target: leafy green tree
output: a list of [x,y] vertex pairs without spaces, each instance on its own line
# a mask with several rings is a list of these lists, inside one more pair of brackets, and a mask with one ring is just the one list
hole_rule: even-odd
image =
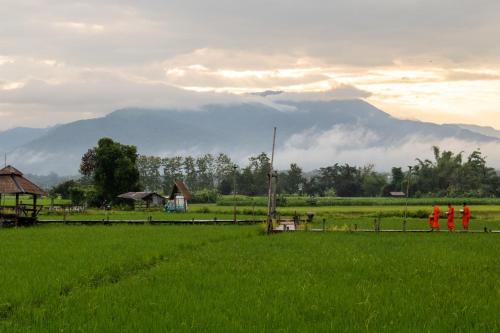
[[70,180],[59,184],[55,186],[49,191],[51,196],[61,196],[61,198],[66,199],[70,199],[71,189],[75,187],[78,187],[80,185],[74,180]]
[[184,180],[183,169],[183,157],[179,156],[169,158],[163,158],[161,162],[161,167],[163,171],[163,192],[168,194],[171,190],[175,180]]
[[369,165],[361,168],[361,176],[362,188],[363,196],[370,196],[368,197],[378,196],[382,195],[383,188],[387,185],[387,181],[385,176],[374,171],[374,165]]
[[73,205],[83,205],[86,201],[86,194],[85,190],[81,187],[80,186],[70,187],[70,199]]
[[[109,138],[101,138],[98,142],[92,162],[93,167],[91,171],[97,199],[104,203],[114,203],[119,201],[117,197],[121,193],[141,190],[139,174],[137,167],[137,150],[135,146],[124,145],[114,141]],[[89,162],[82,159],[82,164]],[[87,168],[85,172],[90,172]]]
[[221,153],[217,157],[215,160],[215,186],[221,190],[221,183],[224,182],[228,183],[232,181],[228,178],[232,178],[234,170],[233,168],[235,164],[234,164],[229,156]]
[[405,192],[403,185],[405,178],[405,176],[403,172],[401,167],[393,167],[391,170],[390,183],[384,186],[382,190],[382,194],[385,196],[389,196],[390,192],[394,192],[394,191],[398,192],[401,191]]
[[456,154],[450,151],[442,151],[437,147],[433,147],[434,161],[417,159],[418,164],[414,167],[415,173],[415,180],[412,185],[413,189],[425,195],[434,196],[488,196],[497,195],[499,186],[500,180],[494,169],[487,167],[486,159],[479,150],[472,152],[468,157],[466,162],[463,162],[463,152]]
[[137,160],[137,166],[139,173],[141,183],[146,191],[155,191],[159,192],[162,188],[162,179],[160,171],[162,163],[162,159],[160,157],[140,155]]
[[303,187],[303,193],[304,193],[309,196],[324,196],[326,191],[325,192],[325,187],[321,182],[321,177],[317,175],[315,175],[305,180]]
[[347,164],[343,165],[335,164],[335,165],[323,168],[320,168],[320,180],[322,188],[322,194],[331,189],[333,189],[338,196],[347,197],[360,196],[362,193],[362,188],[361,173],[360,169]]
[[284,191],[289,194],[298,194],[300,188],[305,182],[305,178],[302,170],[296,163],[292,163],[289,170],[283,174],[280,181],[283,185]]
[[[236,175],[237,181],[238,192],[247,195],[263,195],[267,194],[268,182],[268,174],[270,170],[270,160],[266,153],[261,153],[260,155],[249,157],[249,164],[241,170],[238,170]],[[230,183],[229,177],[226,183]],[[232,177],[232,171],[229,175]]]
[[188,156],[186,157],[185,157],[183,162],[184,180],[189,188],[193,191],[198,191],[197,176],[196,163],[195,158],[191,157],[192,156]]
[[210,154],[206,154],[201,156],[196,159],[196,168],[197,182],[196,186],[198,190],[214,190],[215,168],[215,161],[214,157]]

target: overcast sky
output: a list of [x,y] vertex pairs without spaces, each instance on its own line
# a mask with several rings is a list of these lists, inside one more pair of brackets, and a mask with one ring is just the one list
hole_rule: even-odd
[[500,0],[352,0],[346,1],[324,0],[244,0],[86,1],[0,0],[0,130],[16,126],[43,126],[102,115],[121,107],[134,106],[156,107],[169,106],[188,106],[209,101],[235,100],[230,94],[276,89],[296,93],[338,90],[341,97],[363,99],[398,117],[439,122],[461,122],[500,126]]

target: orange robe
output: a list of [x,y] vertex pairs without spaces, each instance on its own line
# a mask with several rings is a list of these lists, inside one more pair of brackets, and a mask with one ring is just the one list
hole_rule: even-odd
[[438,206],[436,205],[433,210],[433,221],[432,228],[435,229],[439,229],[439,220],[440,210]]
[[449,231],[453,231],[455,227],[454,224],[454,207],[449,207],[448,211],[447,212],[447,226]]
[[462,216],[462,225],[464,230],[468,230],[469,223],[471,215],[471,214],[470,210],[468,206],[464,206]]

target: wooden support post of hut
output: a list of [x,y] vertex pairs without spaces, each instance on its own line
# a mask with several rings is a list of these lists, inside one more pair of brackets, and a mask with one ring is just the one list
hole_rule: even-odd
[[[0,217],[4,222],[13,223],[17,225],[28,225],[33,224],[36,222],[38,214],[42,208],[42,206],[37,205],[37,198],[40,196],[46,196],[47,193],[30,181],[23,177],[23,174],[15,168],[9,165],[0,170]],[[11,196],[15,196],[15,201],[14,205],[3,204],[2,195],[4,200],[6,195]],[[25,195],[32,196],[32,203],[31,205],[20,202],[20,198]]]
[[192,196],[184,182],[180,181],[175,181],[169,198],[169,202],[165,208],[166,212],[186,212],[188,207],[188,201],[192,199]]

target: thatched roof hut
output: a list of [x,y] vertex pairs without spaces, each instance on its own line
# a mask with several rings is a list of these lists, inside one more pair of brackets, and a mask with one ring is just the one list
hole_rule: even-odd
[[184,199],[188,201],[192,199],[192,196],[187,187],[183,181],[175,181],[170,195],[169,200],[174,200],[178,194],[183,195]]
[[[13,221],[17,224],[31,224],[36,222],[37,216],[42,207],[37,205],[37,197],[48,195],[45,191],[35,184],[23,177],[23,174],[17,169],[9,165],[0,170],[0,204],[3,195],[15,195],[15,206],[10,206],[4,205],[0,206],[0,218],[4,221]],[[19,200],[21,195],[28,195],[32,196],[32,205],[22,204]]]
[[13,195],[25,195],[44,196],[48,194],[39,187],[30,181],[23,177],[23,174],[17,169],[9,165],[4,168],[0,170],[0,195],[4,194]]

